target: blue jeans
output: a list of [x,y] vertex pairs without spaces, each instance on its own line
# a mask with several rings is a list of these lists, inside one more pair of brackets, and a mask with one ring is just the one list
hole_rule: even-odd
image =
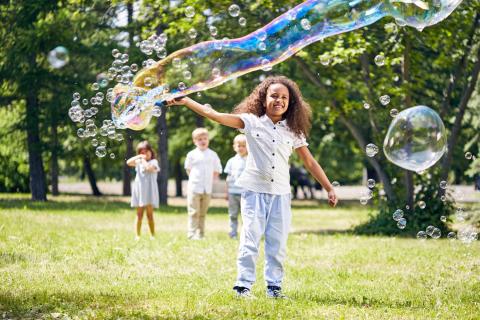
[[286,255],[286,245],[291,222],[291,194],[277,195],[247,191],[242,194],[241,203],[241,210],[243,225],[240,240],[239,252],[237,262],[238,274],[235,286],[251,288],[256,279],[255,268],[261,237],[265,234],[265,279],[268,286],[281,286],[284,274],[284,262]]

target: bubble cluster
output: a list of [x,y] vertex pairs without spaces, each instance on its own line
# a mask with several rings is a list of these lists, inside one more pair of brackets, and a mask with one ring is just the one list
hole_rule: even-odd
[[[132,88],[119,86],[115,91],[116,95],[113,106],[113,118],[115,122],[120,122],[129,128],[144,129],[152,116],[139,114],[152,111],[150,109],[132,108],[121,104],[136,101],[160,103],[166,100],[215,87],[227,81],[253,71],[266,68],[264,61],[268,61],[268,69],[287,59],[308,45],[331,36],[350,31],[369,25],[386,16],[392,16],[396,20],[415,27],[424,27],[435,24],[444,19],[455,9],[460,0],[441,2],[436,6],[425,8],[406,0],[379,5],[375,2],[368,3],[361,1],[347,3],[327,2],[321,0],[305,1],[281,15],[265,26],[245,36],[235,39],[216,40],[199,43],[166,56],[165,46],[166,36],[157,38],[147,43],[143,42],[139,44],[140,50],[148,55],[156,51],[162,60],[145,64],[144,69],[139,72],[133,81]],[[187,82],[183,77],[183,68],[191,70],[192,78]],[[187,7],[184,12],[189,19],[195,15],[195,8]],[[229,9],[229,15],[238,16],[240,10],[233,4]],[[180,58],[183,62],[181,67],[176,69],[172,64],[174,58]],[[215,78],[210,72],[214,67],[222,71],[222,76]],[[209,30],[211,37],[217,37],[218,29],[210,24]],[[145,77],[155,77],[151,87],[145,86],[144,81]],[[144,119],[145,123],[130,123],[127,119],[139,119]],[[177,87],[180,81],[186,83],[184,90]],[[122,113],[124,112],[135,113],[136,117]],[[259,42],[264,42],[265,46],[259,46]],[[129,94],[133,97],[121,97]],[[166,86],[172,90],[165,90]],[[121,81],[122,85],[128,82]],[[158,43],[159,39],[164,43]]]
[[400,167],[409,170],[417,172],[425,170],[432,166],[442,157],[446,150],[446,134],[443,122],[435,111],[425,106],[417,106],[401,111],[392,121],[386,135],[383,146],[384,153],[388,160]]

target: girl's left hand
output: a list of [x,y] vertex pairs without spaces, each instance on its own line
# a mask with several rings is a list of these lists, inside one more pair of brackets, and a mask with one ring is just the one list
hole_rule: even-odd
[[337,205],[338,201],[338,199],[334,190],[333,189],[328,192],[328,200],[329,204],[331,207],[335,207]]

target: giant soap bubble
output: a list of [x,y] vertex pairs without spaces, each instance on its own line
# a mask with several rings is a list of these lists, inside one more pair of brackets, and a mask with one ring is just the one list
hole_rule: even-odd
[[405,169],[417,172],[424,170],[434,165],[442,156],[446,150],[447,139],[444,125],[438,114],[430,108],[425,106],[416,106],[407,109],[401,112],[395,117],[391,123],[384,141],[383,149],[386,157],[396,165]]
[[[325,38],[367,26],[386,16],[392,16],[398,23],[420,29],[437,23],[444,19],[460,4],[462,0],[317,0],[310,0],[302,3],[278,17],[265,26],[241,38],[202,42],[175,52],[160,61],[156,62],[140,71],[134,79],[133,86],[119,85],[114,90],[116,98],[112,104],[112,118],[117,126],[140,130],[147,126],[152,116],[141,114],[151,112],[153,104],[181,96],[215,87],[231,79],[256,70],[270,70],[274,65],[283,61],[310,44]],[[189,75],[188,79],[184,78],[185,73]]]

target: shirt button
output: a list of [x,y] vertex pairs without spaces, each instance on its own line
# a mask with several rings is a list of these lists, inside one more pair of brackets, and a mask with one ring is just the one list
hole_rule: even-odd
[[271,179],[271,182],[274,182],[274,179]]
[[259,137],[259,134],[256,134],[257,137]]
[[272,156],[275,156],[275,153],[272,153]]
[[272,166],[272,169],[276,168],[274,167],[276,166]]
[[272,140],[272,142],[275,142],[275,140]]
[[274,125],[273,129],[275,130],[276,128]]

